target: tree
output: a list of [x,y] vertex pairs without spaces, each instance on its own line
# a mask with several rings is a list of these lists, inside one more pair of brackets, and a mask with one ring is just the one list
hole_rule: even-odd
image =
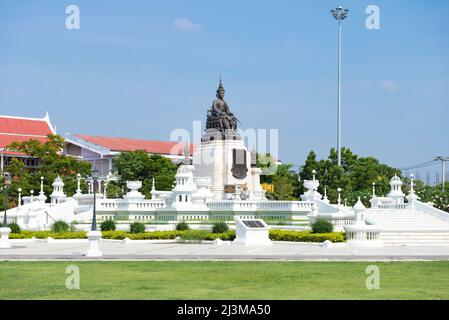
[[113,164],[120,177],[118,185],[124,188],[126,181],[135,180],[142,181],[142,185],[141,192],[149,198],[152,185],[152,179],[155,178],[155,187],[159,190],[171,190],[175,179],[175,175],[177,171],[177,166],[169,159],[160,155],[153,155],[149,156],[145,150],[136,150],[138,151],[123,152],[115,158]]
[[[342,188],[341,198],[343,202],[346,198],[348,205],[353,205],[360,196],[365,205],[368,205],[368,194],[371,194],[372,182],[376,182],[376,194],[383,195],[389,192],[389,179],[396,174],[400,176],[401,174],[400,170],[393,168],[381,163],[375,157],[360,157],[352,152],[349,148],[342,148],[342,166],[337,166],[337,154],[336,150],[332,148],[327,159],[317,160],[315,152],[310,151],[303,166],[301,166],[299,174],[301,181],[312,179],[312,170],[316,170],[316,178],[320,180],[319,192],[323,193],[326,186],[328,198],[335,203],[338,197],[337,188]],[[305,191],[303,186],[300,184],[299,189],[302,194]]]
[[[8,166],[4,169],[13,176],[12,183],[8,191],[9,207],[15,206],[18,193],[17,189],[20,187],[23,194],[30,194],[30,190],[34,190],[36,194],[40,189],[40,178],[44,176],[44,191],[47,196],[53,191],[52,183],[58,175],[63,179],[65,184],[64,189],[66,193],[70,196],[76,192],[77,184],[76,175],[79,173],[84,176],[89,175],[91,171],[91,167],[90,163],[78,160],[74,158],[63,155],[61,151],[64,145],[64,139],[58,135],[49,134],[45,142],[41,142],[37,140],[33,139],[21,142],[13,142],[5,148],[9,150],[22,153],[39,160],[39,165],[35,168],[27,168],[18,158],[13,158]],[[0,208],[4,208],[3,203]]]

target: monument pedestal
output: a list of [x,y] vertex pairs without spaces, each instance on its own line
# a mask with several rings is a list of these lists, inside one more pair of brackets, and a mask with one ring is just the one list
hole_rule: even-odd
[[244,144],[244,140],[229,140],[218,140],[204,141],[199,145],[195,151],[193,159],[193,163],[195,167],[195,176],[202,177],[211,177],[212,181],[211,191],[214,195],[214,199],[221,200],[225,198],[225,185],[246,185],[249,190],[252,190],[253,179],[251,179],[251,156]]

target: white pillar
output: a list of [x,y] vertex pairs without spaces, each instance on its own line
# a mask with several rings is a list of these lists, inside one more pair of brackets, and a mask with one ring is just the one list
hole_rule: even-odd
[[78,172],[77,177],[77,187],[76,194],[80,195],[81,194],[81,190],[80,185],[81,176]]

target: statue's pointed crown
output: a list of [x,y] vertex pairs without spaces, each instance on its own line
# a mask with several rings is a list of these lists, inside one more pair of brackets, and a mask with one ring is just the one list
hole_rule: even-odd
[[217,92],[221,90],[225,91],[225,90],[222,84],[221,74],[220,73],[219,81],[219,85],[217,89]]

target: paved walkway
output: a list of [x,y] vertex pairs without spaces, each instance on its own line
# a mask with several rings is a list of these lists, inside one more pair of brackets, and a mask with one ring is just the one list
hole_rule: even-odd
[[[449,246],[386,246],[374,248],[364,247],[356,247],[345,244],[334,244],[330,247],[324,247],[320,244],[312,243],[287,243],[275,242],[272,246],[256,247],[248,247],[226,243],[222,245],[204,244],[158,243],[125,243],[121,241],[102,241],[99,246],[105,256],[99,259],[124,260],[234,260],[333,260],[337,261],[350,260],[449,260]],[[12,240],[13,247],[9,249],[0,249],[0,260],[55,260],[64,259],[68,260],[81,259],[89,260],[94,259],[83,256],[88,249],[88,240],[80,240],[76,242],[68,243],[59,242],[53,243]]]

